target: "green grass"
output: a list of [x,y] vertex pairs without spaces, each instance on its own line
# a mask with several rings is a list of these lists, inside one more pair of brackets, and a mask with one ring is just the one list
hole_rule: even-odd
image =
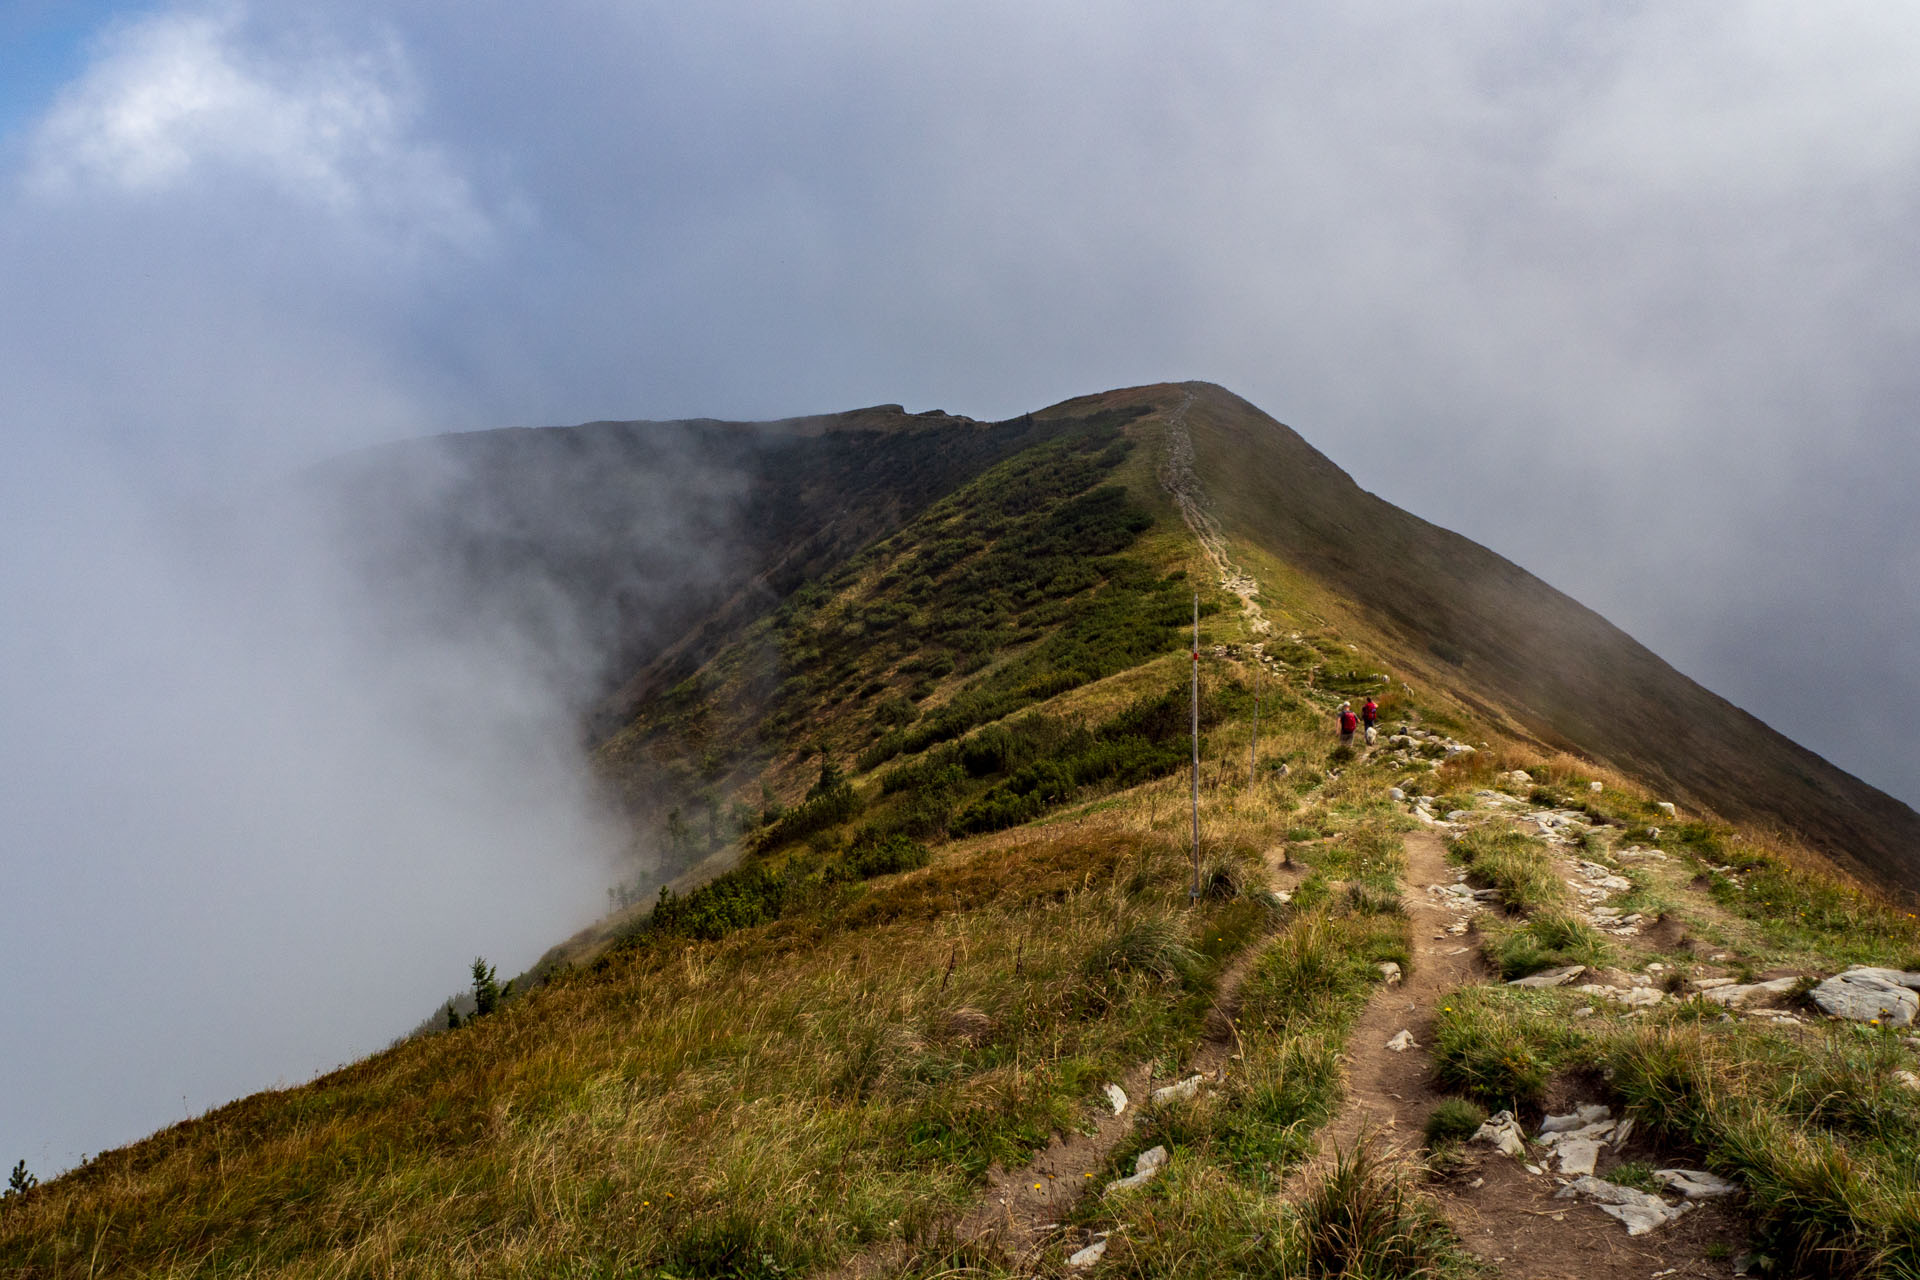
[[1466,865],[1473,881],[1497,890],[1503,903],[1512,911],[1527,912],[1561,905],[1568,899],[1567,889],[1553,869],[1550,847],[1542,840],[1507,826],[1491,824],[1470,829],[1448,840],[1448,851]]
[[[662,928],[456,1032],[416,1039],[296,1090],[254,1096],[94,1162],[0,1212],[0,1270],[25,1277],[58,1274],[97,1255],[100,1274],[542,1274],[577,1269],[680,1275],[764,1266],[768,1275],[825,1265],[863,1242],[932,1227],[971,1197],[990,1163],[1021,1164],[1055,1127],[1075,1125],[1096,1088],[1145,1058],[1179,1054],[1199,1032],[1219,968],[1264,927],[1268,913],[1247,898],[1189,908],[1178,851],[1108,834],[1036,836],[1021,846],[869,882],[710,942]],[[1118,917],[1132,921],[1125,966],[1111,965]]]
[[1487,935],[1482,951],[1503,980],[1517,979],[1543,970],[1577,964],[1596,967],[1606,964],[1610,953],[1604,936],[1583,921],[1560,911],[1543,911],[1520,923],[1503,927],[1499,925],[1484,926]]

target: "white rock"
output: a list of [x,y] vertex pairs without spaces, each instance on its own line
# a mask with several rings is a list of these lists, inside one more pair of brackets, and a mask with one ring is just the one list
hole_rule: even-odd
[[1396,962],[1388,961],[1378,963],[1377,968],[1381,975],[1384,983],[1389,986],[1398,985],[1403,979],[1402,970]]
[[1920,1076],[1913,1071],[1902,1068],[1894,1071],[1891,1076],[1896,1082],[1909,1089],[1920,1091]]
[[1691,984],[1696,990],[1705,991],[1723,988],[1738,985],[1737,979],[1726,977],[1695,978]]
[[1576,965],[1551,969],[1509,981],[1506,985],[1524,988],[1548,988],[1561,986],[1573,981],[1586,972],[1585,966]]
[[1661,813],[1670,818],[1677,817],[1676,806],[1670,802],[1656,802],[1654,807]]
[[1863,971],[1851,971],[1827,979],[1813,989],[1811,995],[1815,1004],[1830,1016],[1858,1021],[1876,1021],[1884,1025],[1902,1027],[1912,1025],[1920,1008],[1920,994],[1902,984],[1898,984]]
[[1388,794],[1393,801],[1400,802],[1404,802],[1407,798],[1406,794],[1400,787],[1394,787],[1389,789]]
[[1660,1003],[1665,994],[1657,988],[1647,987],[1635,987],[1620,989],[1594,984],[1584,984],[1575,989],[1581,993],[1596,996],[1636,1008],[1649,1007]]
[[[1791,991],[1799,982],[1799,978],[1787,977],[1754,984],[1735,984],[1725,979],[1707,979],[1698,984],[1701,998],[1718,1005],[1737,1008],[1763,997],[1783,995]],[[1716,983],[1708,988],[1704,983]]]
[[1457,822],[1462,820],[1470,815],[1468,810],[1455,809],[1449,811],[1446,815],[1446,820],[1450,822]]
[[1655,1170],[1653,1177],[1669,1190],[1681,1195],[1690,1201],[1734,1194],[1740,1190],[1738,1185],[1705,1171],[1674,1169]]
[[1571,1113],[1544,1118],[1539,1132],[1543,1137],[1550,1134],[1569,1133],[1608,1119],[1611,1115],[1610,1108],[1602,1104],[1582,1104]]
[[1597,1204],[1600,1208],[1626,1225],[1629,1236],[1640,1236],[1680,1216],[1691,1208],[1691,1204],[1669,1205],[1658,1197],[1587,1175],[1561,1188],[1555,1198],[1585,1198]]
[[1110,1083],[1104,1086],[1104,1093],[1110,1104],[1114,1115],[1122,1115],[1128,1104],[1128,1097],[1122,1088],[1116,1084]]
[[1525,1156],[1525,1140],[1516,1117],[1511,1111],[1502,1111],[1492,1116],[1478,1128],[1469,1141],[1489,1143],[1513,1158],[1523,1160]]
[[1620,1120],[1616,1125],[1613,1133],[1608,1142],[1617,1149],[1623,1148],[1630,1139],[1635,1127],[1635,1121],[1631,1116]]
[[1166,1148],[1158,1145],[1137,1156],[1134,1174],[1108,1184],[1107,1191],[1137,1187],[1143,1185],[1154,1178],[1167,1161],[1168,1155]]
[[1395,1052],[1404,1052],[1418,1047],[1410,1030],[1402,1029],[1386,1043],[1385,1047],[1389,1050]]
[[1587,1175],[1593,1173],[1602,1143],[1594,1138],[1567,1137],[1556,1146],[1560,1172],[1569,1175]]
[[1155,1105],[1166,1105],[1173,1102],[1190,1099],[1196,1095],[1204,1079],[1202,1075],[1197,1074],[1177,1083],[1152,1091],[1151,1100]]
[[1103,1237],[1073,1254],[1067,1260],[1067,1264],[1070,1268],[1079,1269],[1089,1268],[1102,1259],[1109,1241]]
[[1588,784],[1589,792],[1598,793],[1604,791],[1604,784],[1599,781],[1593,781]]

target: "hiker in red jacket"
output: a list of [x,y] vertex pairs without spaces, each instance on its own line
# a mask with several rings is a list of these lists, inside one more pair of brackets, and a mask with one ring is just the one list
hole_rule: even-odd
[[1340,707],[1339,720],[1341,742],[1343,746],[1350,746],[1355,732],[1358,726],[1358,719],[1352,710],[1349,702],[1343,702]]
[[1361,718],[1363,726],[1370,730],[1374,728],[1379,718],[1379,709],[1377,703],[1369,696],[1361,711]]

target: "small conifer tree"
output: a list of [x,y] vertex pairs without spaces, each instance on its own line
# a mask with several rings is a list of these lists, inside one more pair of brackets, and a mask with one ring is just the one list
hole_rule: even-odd
[[38,1181],[36,1177],[28,1172],[24,1159],[21,1159],[12,1169],[5,1194],[10,1197],[22,1194],[36,1186]]
[[494,968],[486,963],[483,958],[476,957],[471,968],[476,1017],[491,1014],[497,1008],[501,995]]
[[449,1001],[446,1008],[446,1030],[457,1030],[461,1025],[461,1019],[452,1001]]

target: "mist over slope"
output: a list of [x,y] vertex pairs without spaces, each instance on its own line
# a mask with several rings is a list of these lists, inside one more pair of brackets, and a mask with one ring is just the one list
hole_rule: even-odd
[[[690,674],[800,585],[820,578],[998,459],[1056,433],[1076,415],[1128,406],[1152,425],[1186,400],[1196,467],[1226,533],[1311,577],[1391,636],[1406,666],[1547,744],[1603,760],[1690,805],[1799,836],[1855,875],[1920,893],[1920,814],[1795,743],[1685,676],[1611,623],[1502,556],[1367,493],[1301,436],[1222,387],[1190,382],[1089,395],[998,425],[889,407],[766,424],[630,423],[439,438],[434,456],[459,459],[461,481],[423,503],[416,483],[403,503],[392,501],[392,476],[418,470],[407,446],[354,460],[355,490],[389,512],[386,545],[466,567],[449,578],[466,597],[512,598],[508,583],[534,566],[542,583],[574,593],[598,630],[590,736],[598,743],[628,724],[655,696]],[[669,550],[645,530],[660,475],[725,478],[711,503],[689,502],[676,479],[675,509],[688,517]],[[700,575],[673,575],[671,592],[659,590],[648,557],[686,554],[691,546],[705,557]],[[475,527],[468,511],[510,512],[508,522]],[[683,780],[675,801],[702,789]]]

